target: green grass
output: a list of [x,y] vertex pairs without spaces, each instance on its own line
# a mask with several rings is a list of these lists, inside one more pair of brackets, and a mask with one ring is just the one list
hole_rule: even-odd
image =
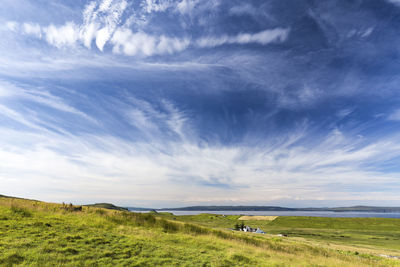
[[[400,255],[400,219],[380,218],[337,218],[321,217],[281,216],[272,221],[242,221],[247,225],[254,227],[259,227],[268,233],[273,235],[284,234],[290,237],[300,237],[312,241],[316,241],[323,242],[328,244],[349,245],[360,247],[382,249],[390,249],[392,254]],[[233,228],[236,222],[241,223],[238,219],[241,216],[233,215],[226,216],[211,214],[201,214],[197,215],[178,216],[168,215],[164,215],[165,218],[192,223],[197,223],[209,227],[222,229],[227,228]]]
[[272,233],[284,233],[290,236],[298,236],[330,242],[335,242],[341,244],[352,244],[363,245],[371,247],[375,247],[400,250],[400,219],[378,218],[334,218],[312,217],[279,217],[264,227]]
[[[202,226],[198,223],[180,221],[181,217],[177,218],[169,214],[159,215],[134,213],[109,210],[91,207],[83,207],[82,211],[74,209],[65,209],[62,205],[17,199],[0,198],[0,266],[175,266],[394,266],[399,265],[399,261],[378,257],[368,253],[337,249],[323,248],[305,242],[261,235],[252,235]],[[234,217],[213,218],[205,216],[200,216],[203,224],[230,224]]]

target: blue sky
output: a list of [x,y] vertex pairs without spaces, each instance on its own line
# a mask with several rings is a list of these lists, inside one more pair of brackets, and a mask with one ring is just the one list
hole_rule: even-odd
[[168,207],[195,205],[245,205],[334,206],[359,204],[400,206],[400,33],[400,0],[291,1],[285,0],[259,1],[205,0],[150,0],[50,1],[3,0],[0,17],[0,193],[49,201],[81,203],[106,202],[131,206]]

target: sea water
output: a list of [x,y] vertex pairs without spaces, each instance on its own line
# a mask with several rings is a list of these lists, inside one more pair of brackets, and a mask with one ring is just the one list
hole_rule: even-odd
[[[373,212],[344,212],[322,211],[193,211],[171,210],[159,210],[156,212],[169,212],[175,215],[195,215],[205,213],[211,214],[230,215],[240,215],[277,216],[301,216],[324,217],[369,217],[392,218],[400,218],[400,213]],[[136,211],[132,210],[132,212],[138,212]]]

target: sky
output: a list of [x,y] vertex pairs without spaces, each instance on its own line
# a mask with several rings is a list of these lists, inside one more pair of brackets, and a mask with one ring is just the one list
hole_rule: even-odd
[[87,203],[110,202],[118,205],[155,208],[197,205],[279,205],[288,207],[370,205],[400,206],[400,0],[341,0],[329,1],[307,0],[130,0],[53,0],[2,0],[0,21],[0,194],[57,202]]

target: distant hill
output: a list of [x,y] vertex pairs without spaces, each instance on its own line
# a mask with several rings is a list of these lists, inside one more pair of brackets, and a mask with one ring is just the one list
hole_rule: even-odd
[[126,207],[128,210],[133,211],[155,211],[156,209],[151,208],[135,207]]
[[[122,207],[116,206],[110,203],[98,203],[94,204],[85,205],[83,206],[88,206],[115,210],[126,211],[173,211],[171,210],[180,211],[320,211],[343,212],[371,212],[394,213],[400,213],[400,207],[388,207],[370,206],[366,206],[358,205],[360,206],[340,207],[331,207],[315,208],[311,207],[301,208],[292,208],[276,206],[193,206],[174,208],[165,208],[159,209],[136,207]],[[0,194],[0,197],[7,198],[12,198],[24,200],[32,200],[28,199],[3,195]]]
[[293,208],[274,206],[191,206],[187,207],[175,208],[171,208],[157,209],[162,210],[169,211],[167,210],[188,211],[321,211],[344,212],[385,212],[387,213],[392,212],[396,212],[394,213],[400,212],[400,207],[387,207],[365,206],[339,207],[329,208]]
[[[39,201],[37,200],[24,198],[9,196],[8,196],[0,194],[0,197],[5,198],[9,198],[22,200],[26,200]],[[41,202],[40,200],[39,202]]]
[[94,204],[85,205],[83,206],[93,207],[109,209],[123,211],[128,211],[128,209],[126,208],[121,207],[113,205],[114,204],[108,203],[96,203]]
[[362,212],[400,212],[400,207],[387,207],[367,206],[353,206],[351,207],[344,207],[330,208],[329,210],[337,212],[355,211]]

